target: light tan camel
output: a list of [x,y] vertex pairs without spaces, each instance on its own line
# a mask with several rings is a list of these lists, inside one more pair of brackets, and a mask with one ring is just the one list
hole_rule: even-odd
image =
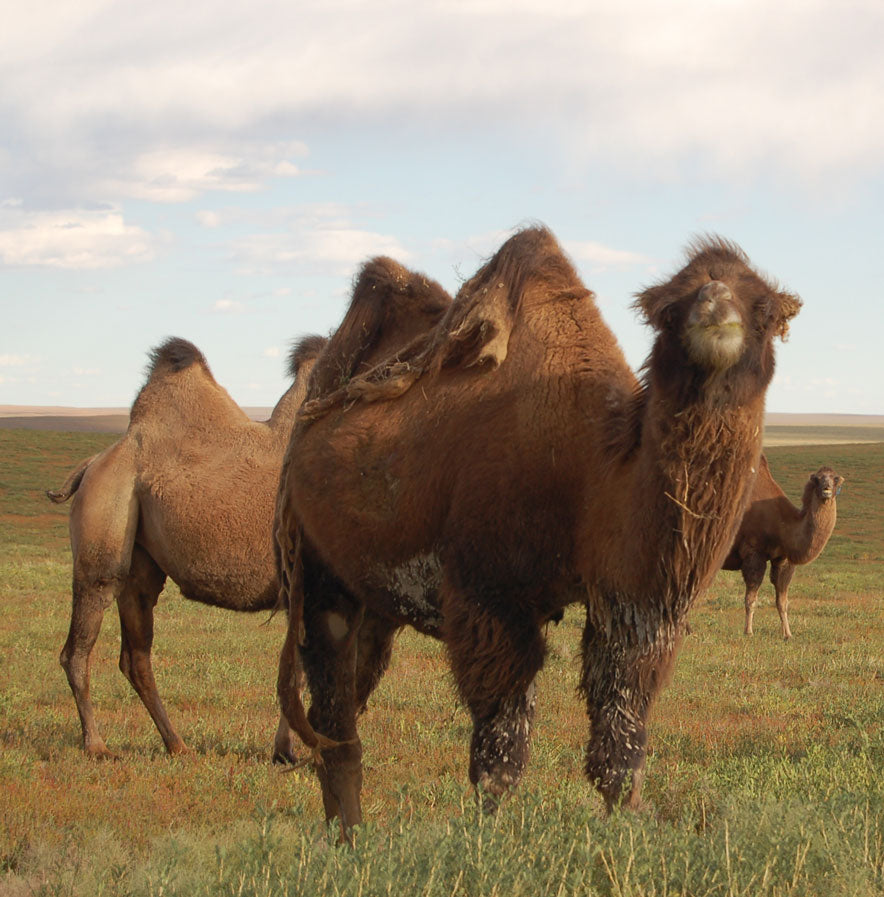
[[[60,657],[77,705],[86,753],[94,757],[112,757],[96,725],[90,693],[90,659],[105,610],[116,600],[121,624],[120,667],[150,713],[171,755],[188,749],[171,723],[159,695],[152,670],[153,611],[168,575],[187,598],[236,611],[258,611],[276,607],[278,596],[271,532],[278,477],[294,416],[303,397],[307,371],[324,339],[303,346],[291,357],[290,372],[295,379],[266,422],[253,422],[214,379],[201,352],[190,343],[173,337],[152,351],[148,379],[133,404],[127,434],[106,450],[80,463],[60,489],[46,493],[57,504],[74,497],[69,518],[73,561],[73,606],[69,633]],[[274,760],[292,760],[292,733],[282,716],[274,743]]]
[[749,507],[744,516],[732,548],[723,565],[723,570],[741,570],[745,585],[745,635],[753,635],[753,618],[758,592],[770,561],[770,580],[775,589],[776,605],[781,621],[783,639],[792,637],[788,619],[788,590],[796,566],[809,563],[818,557],[828,542],[836,523],[836,497],[840,492],[844,479],[828,467],[822,467],[810,476],[804,490],[801,510],[793,505],[773,478],[766,458],[762,456]]

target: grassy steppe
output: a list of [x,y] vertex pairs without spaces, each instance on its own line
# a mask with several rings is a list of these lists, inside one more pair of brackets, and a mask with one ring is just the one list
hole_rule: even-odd
[[160,692],[192,753],[170,760],[142,704],[117,669],[119,626],[112,608],[95,651],[92,688],[100,726],[120,762],[94,764],[83,757],[75,705],[57,659],[71,612],[67,509],[50,505],[42,490],[59,485],[76,461],[113,441],[113,435],[7,430],[0,433],[0,895],[370,895],[374,894],[855,895],[884,895],[884,476],[884,445],[774,447],[768,452],[775,475],[796,503],[808,474],[826,462],[847,478],[834,536],[821,559],[797,572],[792,589],[792,642],[782,643],[770,585],[763,590],[753,639],[742,637],[742,581],[739,574],[721,574],[697,607],[673,682],[654,709],[645,814],[602,819],[601,804],[580,774],[586,719],[575,691],[581,614],[574,608],[549,633],[549,657],[541,676],[533,756],[521,788],[494,819],[475,812],[466,777],[470,722],[455,700],[439,645],[408,631],[399,636],[392,665],[361,724],[366,756],[365,825],[354,849],[336,847],[323,829],[318,789],[307,769],[282,774],[267,762],[277,714],[273,690],[283,621],[237,615],[186,602],[171,585],[158,605],[154,658]]

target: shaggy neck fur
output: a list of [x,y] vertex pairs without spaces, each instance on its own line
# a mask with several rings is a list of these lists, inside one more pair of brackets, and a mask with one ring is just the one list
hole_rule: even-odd
[[[634,440],[613,449],[610,476],[620,480],[619,494],[624,498],[612,512],[622,514],[621,530],[636,534],[610,545],[603,562],[608,571],[591,586],[590,614],[595,625],[605,630],[622,629],[624,639],[637,638],[648,643],[673,643],[692,602],[709,585],[730,546],[746,506],[759,462],[766,378],[762,376],[755,399],[738,405],[727,400],[728,384],[705,383],[706,388],[685,402],[684,385],[651,375],[632,409],[612,427]],[[584,581],[593,583],[592,571],[585,571]]]

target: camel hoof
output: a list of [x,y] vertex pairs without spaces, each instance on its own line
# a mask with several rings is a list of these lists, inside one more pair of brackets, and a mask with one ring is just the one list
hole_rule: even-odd
[[273,764],[279,766],[294,766],[301,765],[302,761],[299,761],[294,752],[290,747],[285,749],[274,749],[271,758]]
[[171,744],[167,745],[167,751],[170,756],[182,756],[190,754],[190,750],[184,742],[180,740]]
[[85,749],[86,756],[91,760],[99,762],[110,761],[119,761],[122,759],[120,755],[111,751],[105,746],[91,748]]

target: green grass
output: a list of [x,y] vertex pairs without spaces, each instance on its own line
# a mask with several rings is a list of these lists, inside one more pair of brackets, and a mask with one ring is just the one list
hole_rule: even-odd
[[120,625],[109,610],[93,661],[93,697],[101,730],[121,761],[97,764],[83,757],[75,706],[57,657],[67,631],[70,607],[66,509],[49,504],[42,491],[59,485],[76,462],[113,441],[109,435],[0,430],[0,896],[11,895],[475,895],[860,895],[884,895],[884,612],[880,601],[884,572],[884,445],[775,448],[768,452],[774,474],[796,503],[808,474],[826,462],[846,477],[835,534],[820,559],[796,572],[792,590],[792,642],[782,642],[769,584],[763,592],[752,640],[742,637],[742,579],[723,572],[695,609],[673,682],[658,701],[651,725],[645,813],[604,819],[600,801],[581,776],[586,717],[575,691],[581,615],[575,608],[550,633],[549,658],[541,674],[533,754],[522,786],[493,819],[478,815],[467,783],[470,717],[456,702],[440,645],[409,631],[398,637],[393,662],[360,725],[367,761],[363,806],[367,819],[353,849],[338,847],[322,824],[318,787],[308,769],[282,774],[268,763],[277,712],[273,690],[283,620],[232,614],[185,601],[173,586],[165,591],[157,608],[154,664],[161,695],[192,753],[169,759],[147,713],[117,668]]

